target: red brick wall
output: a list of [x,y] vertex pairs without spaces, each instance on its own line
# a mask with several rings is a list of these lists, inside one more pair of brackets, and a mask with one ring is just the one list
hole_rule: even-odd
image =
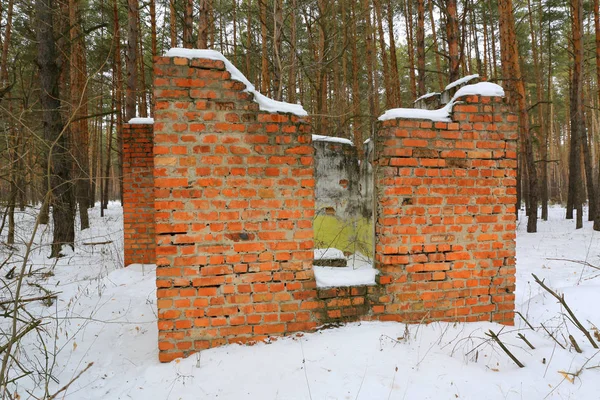
[[377,286],[317,289],[312,270],[314,195],[313,150],[308,122],[293,115],[261,112],[241,82],[233,81],[221,61],[177,58],[156,58],[155,72],[154,178],[159,346],[159,360],[168,361],[203,349],[228,343],[261,340],[269,336],[312,330],[322,323],[363,319],[396,320],[410,322],[438,320],[466,321],[489,320],[510,324],[513,320],[514,301],[516,122],[500,98],[470,96],[454,107],[453,123],[392,119],[380,124],[375,147],[375,174],[378,215],[376,225],[376,266],[380,271]]
[[313,151],[309,126],[304,120],[289,114],[272,114],[260,111],[243,84],[232,80],[221,61],[164,57],[155,59],[155,186],[158,319],[160,360],[167,361],[204,349],[232,342],[244,342],[263,339],[268,335],[313,329],[318,324],[310,310],[318,306],[312,269],[313,245],[312,219],[314,212]]
[[123,211],[124,233],[124,266],[135,263],[153,264],[155,260],[154,202],[153,189],[154,191],[153,174],[154,163],[153,154],[153,124],[123,124]]
[[453,123],[398,119],[380,123],[375,150],[377,211],[376,232],[376,266],[381,272],[378,279],[386,294],[380,298],[382,305],[373,312],[382,320],[420,321],[425,320],[494,321],[512,325],[514,314],[515,257],[516,150],[517,118],[509,113],[501,98],[467,96],[462,104],[454,105]]

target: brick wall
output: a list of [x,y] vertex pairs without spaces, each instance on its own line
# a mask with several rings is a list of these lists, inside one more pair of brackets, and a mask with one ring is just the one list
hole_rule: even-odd
[[[412,322],[439,320],[462,321],[491,320],[511,325],[514,311],[516,121],[500,98],[469,96],[454,107],[453,123],[398,119],[380,123],[374,156],[377,209],[376,234],[376,266],[379,270],[378,285],[317,289],[312,270],[314,198],[313,150],[308,122],[291,114],[262,112],[242,83],[233,81],[223,62],[203,59],[157,58],[155,65],[154,183],[155,229],[156,250],[159,344],[159,360],[168,361],[203,349],[229,343],[262,340],[268,336],[313,330],[323,323],[370,319]],[[149,143],[139,134],[151,135],[150,127],[126,126],[126,150],[132,155],[148,154],[148,149],[133,151],[134,147]],[[131,207],[138,205],[142,196],[130,196]],[[130,240],[126,245],[127,252],[138,243]],[[138,179],[136,189],[148,181]],[[127,208],[126,225],[132,222]]]
[[385,294],[380,300],[384,305],[373,312],[381,320],[398,320],[412,322],[437,320],[492,321],[513,324],[515,272],[515,206],[517,117],[509,113],[501,98],[468,96],[454,106],[453,123],[399,119],[380,122],[375,151],[377,211],[376,232],[376,267],[380,270],[379,283],[385,287]]
[[154,165],[153,152],[153,124],[124,124],[122,132],[123,140],[123,211],[124,233],[124,266],[136,263],[151,264],[155,262],[154,200],[153,169]]
[[312,270],[313,242],[312,220],[314,209],[313,153],[309,124],[294,115],[261,112],[241,82],[233,81],[221,61],[164,57],[155,59],[155,186],[158,319],[160,360],[167,361],[207,348],[233,342],[260,340],[270,335],[313,329],[318,324],[310,310],[319,305],[313,299],[316,293]]

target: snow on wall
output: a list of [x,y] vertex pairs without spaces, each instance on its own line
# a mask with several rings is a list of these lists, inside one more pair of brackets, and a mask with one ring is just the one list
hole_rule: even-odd
[[[395,119],[424,119],[439,122],[452,122],[451,115],[456,100],[461,97],[469,95],[478,95],[488,97],[504,97],[504,91],[501,86],[493,83],[485,82],[480,82],[475,84],[462,87],[456,92],[451,101],[442,108],[437,110],[428,110],[412,108],[397,108],[388,110],[377,119],[383,121]],[[470,79],[474,79],[472,75]],[[462,79],[465,79],[470,77],[466,77]]]
[[132,118],[127,122],[130,124],[152,124],[154,123],[154,119],[152,118],[147,118],[135,117],[137,118]]
[[165,53],[165,57],[179,57],[191,59],[199,58],[222,61],[225,65],[226,69],[231,75],[232,79],[242,82],[246,87],[245,91],[253,94],[255,102],[259,104],[260,110],[270,112],[291,113],[301,117],[309,115],[302,106],[297,104],[292,104],[271,99],[258,92],[253,84],[220,52],[213,50],[187,49],[183,48],[172,48]]
[[446,86],[444,90],[447,91],[457,86],[461,85],[479,77],[479,75],[477,74],[472,74],[474,75],[469,75],[450,83]]

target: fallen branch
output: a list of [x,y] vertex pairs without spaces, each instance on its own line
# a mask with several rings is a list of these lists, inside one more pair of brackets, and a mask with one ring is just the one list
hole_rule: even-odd
[[84,373],[90,368],[92,367],[94,363],[90,362],[83,370],[79,372],[77,376],[76,376],[64,386],[55,393],[49,397],[48,396],[48,400],[53,400],[62,392],[67,390],[70,386],[73,383]]
[[[57,295],[58,294],[54,293],[49,295],[37,297],[21,299],[18,300],[19,303],[24,303],[38,301],[43,301],[51,299],[55,300],[57,297]],[[0,302],[0,306],[3,306],[9,304],[14,304],[14,300],[10,300],[8,301],[4,301]]]
[[554,291],[544,284],[544,282],[538,278],[535,274],[531,273],[537,283],[559,301],[571,317],[573,324],[584,334],[595,349],[598,349],[598,346],[589,332],[579,321],[574,314],[566,302],[563,295],[559,295]]
[[508,349],[495,333],[490,329],[489,332],[484,334],[492,338],[506,353],[520,368],[524,368],[524,364],[521,363]]
[[582,265],[587,266],[594,269],[600,270],[600,267],[593,265],[586,261],[576,260],[567,259],[553,258],[547,258],[547,260],[564,261],[565,261]]
[[566,350],[566,347],[556,339],[550,331],[542,324],[541,325],[542,327],[555,342],[562,348]]
[[9,339],[7,343],[0,347],[0,354],[1,354],[10,346],[11,346],[16,343],[24,336],[29,332],[39,326],[41,322],[41,320],[36,320],[22,330],[16,335]]
[[111,240],[107,240],[109,241],[95,242],[85,242],[82,244],[88,246],[101,245],[110,244],[114,242]]
[[535,348],[526,338],[523,334],[519,333],[517,337],[525,342],[531,349],[535,349]]
[[577,353],[582,353],[582,351],[580,347],[575,339],[572,335],[569,335],[569,339],[570,341]]
[[528,326],[530,329],[535,331],[534,327],[530,324],[528,320],[518,311],[515,311],[515,313],[521,317]]

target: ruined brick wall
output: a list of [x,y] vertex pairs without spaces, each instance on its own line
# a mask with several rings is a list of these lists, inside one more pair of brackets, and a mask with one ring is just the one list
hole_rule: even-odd
[[[314,158],[308,122],[293,115],[262,112],[242,83],[233,80],[221,61],[164,57],[155,59],[154,190],[143,190],[143,195],[154,195],[154,223],[156,247],[159,347],[162,362],[226,343],[262,340],[268,336],[313,330],[322,323],[370,319],[412,322],[439,320],[460,321],[490,320],[508,324],[513,322],[515,270],[515,219],[516,121],[500,98],[469,96],[454,106],[453,122],[396,119],[380,123],[375,145],[375,189],[377,204],[375,267],[381,271],[374,286],[317,288],[312,269],[313,245],[312,221],[315,203]],[[141,131],[150,136],[150,127],[126,126],[126,153],[146,155],[149,150],[135,150],[141,143]],[[142,196],[125,197],[126,224],[130,223],[133,209]],[[137,242],[126,240],[126,252]]]
[[155,59],[155,186],[158,319],[160,360],[167,361],[207,348],[229,343],[264,339],[268,335],[314,329],[317,324],[311,310],[319,304],[310,300],[316,291],[312,270],[313,244],[312,218],[314,214],[313,152],[309,124],[292,114],[272,114],[260,111],[251,94],[244,92],[245,85],[232,79],[221,61],[164,57]]
[[122,129],[123,145],[123,211],[124,233],[124,266],[136,263],[151,264],[155,262],[154,200],[153,169],[154,165],[153,144],[153,124],[124,124]]
[[462,98],[463,103],[454,105],[453,122],[398,119],[381,122],[375,148],[377,210],[376,233],[376,266],[380,271],[378,282],[385,287],[385,294],[380,300],[384,305],[380,319],[418,322],[424,320],[491,321],[513,324],[515,272],[515,219],[517,118],[509,113],[501,98],[469,96]]

